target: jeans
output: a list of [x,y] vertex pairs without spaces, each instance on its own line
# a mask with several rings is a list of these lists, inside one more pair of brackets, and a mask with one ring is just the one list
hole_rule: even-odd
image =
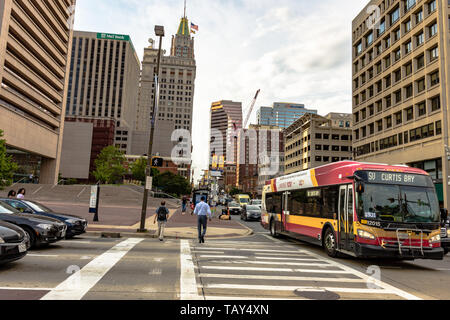
[[164,232],[167,221],[158,221],[158,236],[160,240],[163,240],[164,238]]
[[182,206],[182,212],[186,212],[186,210],[187,204],[183,203]]
[[[207,225],[207,216],[198,216],[198,235],[199,239],[201,239],[206,235]],[[203,226],[203,230],[202,232],[202,228]]]

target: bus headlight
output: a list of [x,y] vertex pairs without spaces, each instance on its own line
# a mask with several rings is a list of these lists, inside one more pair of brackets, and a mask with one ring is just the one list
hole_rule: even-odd
[[361,238],[373,240],[377,239],[376,238],[373,234],[369,232],[364,230],[358,229],[358,236]]
[[432,237],[431,236],[430,242],[440,242],[441,240],[441,238],[439,234],[437,235],[436,235]]

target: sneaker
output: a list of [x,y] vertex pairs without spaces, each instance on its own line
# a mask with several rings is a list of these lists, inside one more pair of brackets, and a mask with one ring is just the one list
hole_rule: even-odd
[[158,239],[161,241],[163,241],[163,239]]

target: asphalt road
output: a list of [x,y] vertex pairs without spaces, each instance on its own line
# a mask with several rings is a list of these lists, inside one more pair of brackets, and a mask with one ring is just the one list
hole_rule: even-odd
[[[241,222],[237,215],[233,218],[255,231],[253,236],[237,239],[206,240],[205,244],[187,240],[169,240],[161,242],[156,239],[104,239],[85,237],[60,242],[47,248],[32,251],[23,259],[5,266],[0,266],[0,300],[12,299],[17,300],[59,299],[70,300],[138,300],[159,300],[196,299],[200,300],[293,299],[315,299],[324,300],[347,299],[450,299],[450,256],[443,261],[387,262],[358,260],[353,258],[329,259],[319,247],[287,238],[274,239],[256,222]],[[378,276],[377,269],[380,275],[378,283],[372,280]]]

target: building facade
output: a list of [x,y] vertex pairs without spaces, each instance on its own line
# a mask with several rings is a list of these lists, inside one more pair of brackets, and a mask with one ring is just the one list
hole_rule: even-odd
[[[170,55],[166,55],[164,49],[161,57],[159,96],[159,104],[155,116],[155,133],[153,143],[153,155],[159,154],[164,157],[171,157],[175,146],[179,143],[178,138],[183,135],[191,137],[196,73],[196,63],[194,51],[194,39],[191,35],[188,18],[182,17],[176,36],[172,36]],[[154,45],[154,41],[150,40],[150,46],[144,49],[137,115],[135,119],[133,138],[132,154],[136,155],[147,154],[150,136],[151,120],[154,109],[154,102],[155,86],[154,77],[157,67],[158,49]],[[177,156],[184,158],[189,157],[192,151],[192,142],[187,140],[186,147],[177,151]],[[177,138],[173,140],[173,134],[177,130]]]
[[[39,176],[40,183],[49,184],[56,184],[58,180],[64,125],[64,116],[66,108],[67,87],[72,40],[72,23],[76,0],[27,1],[1,0],[0,5],[0,127],[4,132],[8,150],[13,155],[20,154],[22,158],[34,158],[33,162],[38,164],[35,172],[28,172]],[[17,160],[21,166],[20,159]]]
[[[388,1],[374,0],[353,20],[353,68],[352,76],[353,86],[354,156],[355,160],[395,164],[404,164],[420,168],[428,171],[436,183],[439,198],[448,208],[450,188],[445,177],[450,176],[446,148],[449,144],[448,137],[448,98],[450,94],[450,63],[449,59],[450,33],[450,3],[446,0],[426,0]],[[370,8],[377,8],[375,23],[368,21]]]
[[74,117],[98,119],[114,119],[116,129],[114,141],[116,146],[122,151],[127,154],[131,152],[131,144],[132,132],[136,116],[140,69],[140,62],[129,35],[123,35],[78,31],[74,31],[72,47],[72,56],[70,67],[69,85],[67,101],[66,117]]
[[352,133],[351,124],[352,114],[345,114],[331,113],[324,117],[313,114],[306,114],[284,131],[285,139],[285,174],[289,174],[318,167],[327,164],[352,159]]
[[287,128],[298,119],[307,113],[317,114],[317,110],[312,110],[306,109],[304,104],[282,103],[276,102],[270,107],[261,107],[258,111],[257,116],[259,125],[276,126],[284,129]]

